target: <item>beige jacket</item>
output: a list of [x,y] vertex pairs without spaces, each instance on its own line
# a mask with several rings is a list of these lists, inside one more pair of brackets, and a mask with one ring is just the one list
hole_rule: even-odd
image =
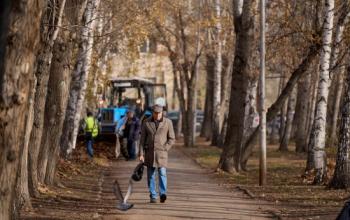
[[169,119],[164,117],[159,123],[158,130],[152,117],[148,117],[142,124],[140,143],[140,148],[139,155],[144,157],[146,166],[157,167],[167,167],[168,159],[168,152],[174,143],[175,141],[175,136],[172,121]]

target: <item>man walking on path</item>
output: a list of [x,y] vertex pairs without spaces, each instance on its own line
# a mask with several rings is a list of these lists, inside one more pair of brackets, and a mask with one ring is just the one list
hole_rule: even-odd
[[88,111],[87,113],[87,117],[85,120],[85,137],[87,152],[91,159],[93,156],[93,139],[97,137],[98,133],[98,124],[96,120],[93,116],[92,112]]
[[163,117],[163,107],[159,105],[155,105],[153,108],[153,112],[152,116],[146,119],[142,124],[140,143],[140,149],[139,153],[140,157],[140,160],[144,162],[147,167],[147,181],[150,194],[150,202],[155,204],[157,200],[156,183],[156,169],[159,177],[159,186],[160,202],[163,203],[165,202],[167,193],[167,178],[166,169],[168,161],[168,152],[174,143],[175,141],[175,136],[172,122],[170,119]]

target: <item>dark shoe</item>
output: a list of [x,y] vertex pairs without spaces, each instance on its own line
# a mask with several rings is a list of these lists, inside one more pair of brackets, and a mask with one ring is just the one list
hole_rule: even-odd
[[155,198],[151,198],[150,201],[150,203],[157,203],[157,200]]
[[163,195],[160,196],[160,202],[163,203],[166,201],[167,197],[164,193]]

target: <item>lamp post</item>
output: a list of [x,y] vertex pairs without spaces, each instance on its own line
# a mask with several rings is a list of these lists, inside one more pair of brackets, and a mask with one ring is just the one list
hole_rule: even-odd
[[266,50],[265,45],[265,30],[266,18],[265,14],[266,4],[265,0],[260,0],[260,79],[259,77],[260,83],[259,89],[260,109],[260,155],[259,178],[259,185],[263,187],[266,183],[266,119],[265,96],[265,54]]

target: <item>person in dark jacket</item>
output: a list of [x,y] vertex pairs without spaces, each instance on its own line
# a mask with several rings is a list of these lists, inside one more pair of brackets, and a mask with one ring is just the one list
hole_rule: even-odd
[[128,139],[127,140],[128,159],[131,160],[135,160],[136,158],[136,144],[139,138],[140,134],[140,127],[141,129],[140,121],[135,115],[135,114],[134,110],[130,109],[129,109],[127,113],[127,117],[125,122],[124,133],[123,132],[124,138]]

